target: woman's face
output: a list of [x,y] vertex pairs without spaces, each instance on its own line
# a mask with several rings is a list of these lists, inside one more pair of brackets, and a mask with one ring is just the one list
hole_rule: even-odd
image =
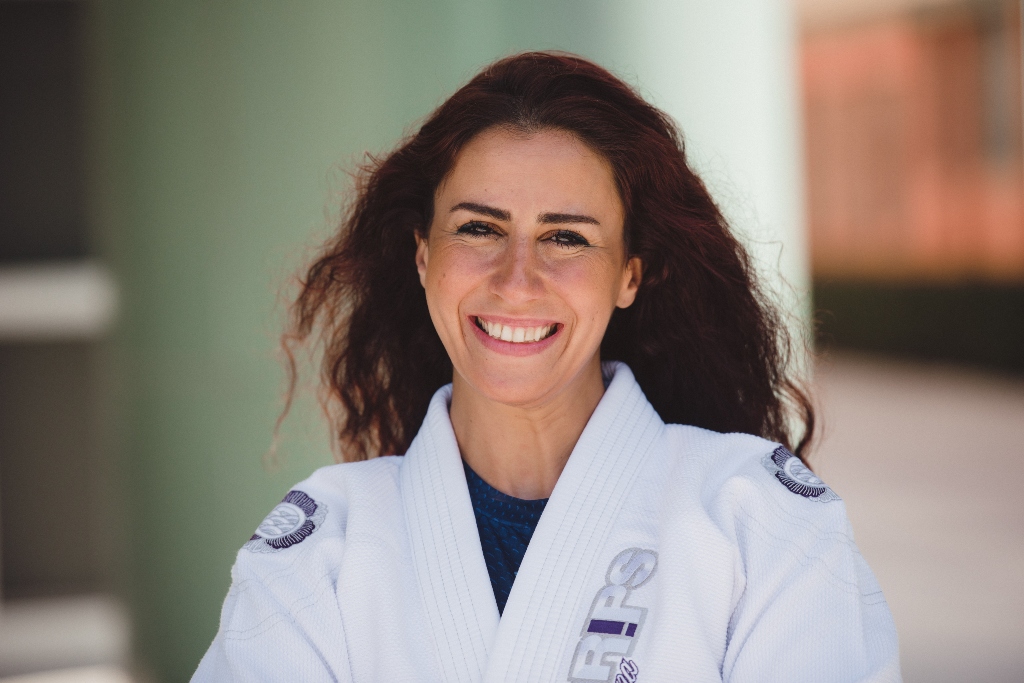
[[503,404],[526,406],[544,404],[588,372],[599,372],[599,346],[614,308],[632,304],[640,278],[640,259],[626,259],[623,234],[624,212],[609,163],[567,132],[548,130],[528,134],[493,128],[477,136],[460,151],[453,168],[436,192],[434,216],[427,239],[418,239],[417,266],[433,322],[459,376],[479,393]]

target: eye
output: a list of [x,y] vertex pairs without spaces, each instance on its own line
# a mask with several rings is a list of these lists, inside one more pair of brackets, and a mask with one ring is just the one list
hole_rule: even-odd
[[558,230],[547,239],[557,245],[568,248],[577,248],[590,246],[590,243],[583,236],[576,232],[569,230]]
[[493,227],[481,221],[470,221],[460,226],[455,232],[460,235],[479,236],[487,236],[497,234]]

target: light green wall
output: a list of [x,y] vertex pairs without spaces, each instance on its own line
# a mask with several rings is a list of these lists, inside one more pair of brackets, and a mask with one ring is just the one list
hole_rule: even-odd
[[[291,484],[332,459],[310,400],[297,409],[283,431],[283,467],[269,472],[262,464],[278,409],[283,376],[274,358],[288,284],[332,223],[350,170],[365,151],[383,152],[480,67],[497,57],[531,47],[578,51],[618,71],[699,131],[697,146],[708,159],[724,158],[757,180],[792,178],[798,151],[743,145],[721,151],[745,119],[723,117],[717,107],[764,112],[761,123],[777,115],[794,88],[779,79],[778,46],[789,34],[742,23],[745,33],[720,42],[708,31],[727,34],[752,7],[784,24],[783,0],[740,0],[630,3],[611,0],[500,0],[293,2],[257,0],[227,2],[98,0],[94,14],[94,218],[107,255],[117,270],[124,302],[119,343],[123,459],[133,551],[132,593],[140,659],[163,682],[187,680],[214,634],[235,551]],[[799,247],[799,210],[770,216]],[[798,187],[781,197],[754,182],[750,196],[800,203]],[[753,96],[729,79],[749,67],[757,73]],[[741,208],[749,204],[743,178],[736,187],[725,180]],[[792,136],[794,116],[782,110],[782,135]]]

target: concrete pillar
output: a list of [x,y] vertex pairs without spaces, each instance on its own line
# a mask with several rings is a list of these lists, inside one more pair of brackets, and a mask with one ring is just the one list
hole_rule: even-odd
[[791,4],[785,0],[724,0],[717,2],[658,0],[635,0],[609,4],[608,29],[612,39],[607,62],[625,76],[634,76],[643,93],[677,120],[684,134],[688,159],[705,181],[733,227],[755,257],[766,285],[780,297],[790,314],[793,332],[801,333],[810,311],[808,251],[806,241],[803,164],[799,101],[797,24]]

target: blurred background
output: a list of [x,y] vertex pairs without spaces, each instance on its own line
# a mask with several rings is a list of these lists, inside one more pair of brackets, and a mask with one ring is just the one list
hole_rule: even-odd
[[337,220],[353,169],[369,153],[383,153],[482,65],[518,50],[555,48],[579,52],[614,70],[680,121],[690,159],[703,175],[813,353],[805,367],[825,423],[812,463],[845,499],[860,547],[882,583],[897,623],[907,682],[1024,682],[1024,160],[1022,156],[1021,5],[1015,0],[620,0],[249,1],[0,0],[0,682],[185,682],[214,635],[235,552],[291,484],[333,459],[310,389],[284,425],[277,458],[266,460],[284,384],[276,349],[295,275]]

